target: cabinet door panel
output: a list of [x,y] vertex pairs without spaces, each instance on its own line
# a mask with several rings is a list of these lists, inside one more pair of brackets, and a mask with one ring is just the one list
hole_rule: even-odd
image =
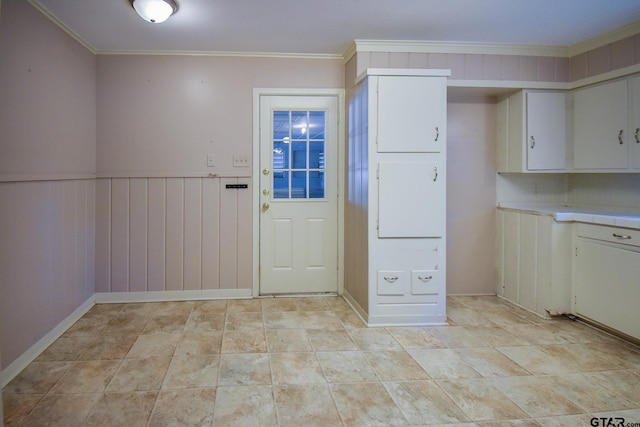
[[608,246],[584,239],[578,239],[577,246],[578,253],[575,266],[575,293],[576,297],[575,310],[578,315],[584,316],[632,336],[640,339],[640,322],[638,322],[638,301],[640,301],[640,287],[637,282],[640,275],[640,253]]
[[527,142],[527,164],[528,170],[561,170],[566,168],[566,93],[543,93],[529,92],[527,96]]
[[631,80],[632,111],[632,118],[630,128],[629,130],[630,134],[628,139],[630,144],[632,145],[633,160],[633,168],[640,169],[640,77],[637,77]]
[[[626,169],[628,164],[627,131],[627,82],[622,80],[584,89],[578,90],[574,93],[574,168],[579,169]],[[622,131],[622,145],[619,140],[620,131]]]
[[432,78],[397,76],[380,76],[378,84],[378,152],[443,152],[446,141],[445,128],[446,100],[446,80],[442,78]]
[[378,169],[379,173],[378,210],[378,237],[439,237],[444,235],[444,227],[446,203],[445,197],[445,171],[440,163],[428,162],[380,162]]

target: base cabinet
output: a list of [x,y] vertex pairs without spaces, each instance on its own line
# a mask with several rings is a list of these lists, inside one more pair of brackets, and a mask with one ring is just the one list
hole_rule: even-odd
[[574,292],[574,311],[578,316],[586,318],[640,340],[640,323],[638,314],[640,301],[640,231],[611,227],[579,224],[576,241],[574,267],[575,271]]
[[543,317],[571,312],[571,224],[558,223],[549,216],[499,209],[497,213],[498,247],[498,295]]

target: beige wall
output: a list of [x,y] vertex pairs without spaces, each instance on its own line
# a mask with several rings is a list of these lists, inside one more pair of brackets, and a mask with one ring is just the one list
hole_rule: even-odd
[[[4,0],[1,5],[0,22],[0,182],[0,341],[2,368],[6,367],[94,294],[95,183],[91,178],[95,172],[95,57],[23,0]],[[62,177],[76,178],[89,176],[89,179],[57,180]]]

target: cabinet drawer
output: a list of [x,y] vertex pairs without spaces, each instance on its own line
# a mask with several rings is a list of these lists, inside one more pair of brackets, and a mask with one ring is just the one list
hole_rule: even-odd
[[398,271],[387,270],[383,271],[378,271],[377,284],[377,295],[402,295],[406,294],[407,284],[406,272],[402,271]]
[[411,270],[411,293],[414,295],[439,294],[439,270]]
[[582,224],[578,224],[578,236],[581,237],[599,240],[609,242],[640,247],[640,230],[627,229],[623,228],[604,226]]

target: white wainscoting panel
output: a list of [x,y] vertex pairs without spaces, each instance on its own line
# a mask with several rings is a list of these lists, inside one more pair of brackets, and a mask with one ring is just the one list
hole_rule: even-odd
[[[218,289],[252,289],[251,178],[167,178],[101,178],[97,180],[96,191],[97,222],[96,227],[96,292],[104,293],[213,290]],[[227,189],[226,184],[248,184],[248,189]]]

